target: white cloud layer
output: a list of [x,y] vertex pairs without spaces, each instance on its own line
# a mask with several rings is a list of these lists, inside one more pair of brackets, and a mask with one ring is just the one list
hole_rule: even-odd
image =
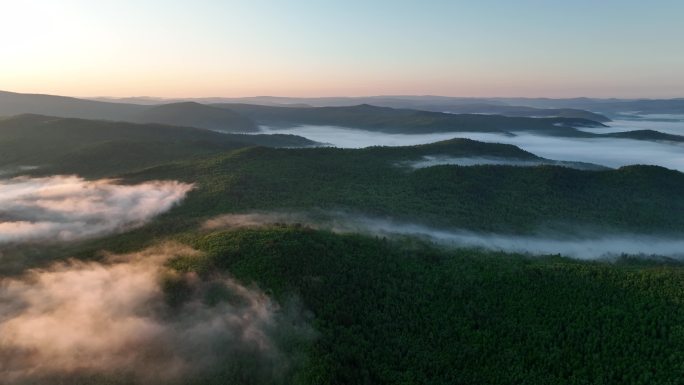
[[[571,138],[544,136],[520,131],[514,135],[508,135],[492,133],[461,132],[420,134],[391,134],[355,129],[327,126],[306,126],[277,130],[262,128],[265,133],[283,133],[299,135],[315,141],[343,148],[361,148],[371,146],[404,146],[430,143],[455,138],[469,138],[477,141],[511,144],[537,155],[552,160],[591,163],[613,168],[636,164],[657,165],[684,172],[684,144],[679,144],[612,138]],[[641,121],[637,122],[629,122],[629,127],[624,126],[625,122],[615,122],[615,127],[598,129],[607,132],[653,128],[673,133],[677,130],[674,126],[681,127],[681,132],[676,132],[684,136],[684,122],[668,124],[674,125],[665,130],[662,122]]]
[[0,181],[0,244],[5,243],[48,240],[67,241],[91,237],[124,230],[144,223],[160,213],[168,210],[182,199],[194,186],[174,181],[155,181],[132,185],[117,184],[112,180],[87,181],[76,176],[52,176],[39,178],[19,177]]

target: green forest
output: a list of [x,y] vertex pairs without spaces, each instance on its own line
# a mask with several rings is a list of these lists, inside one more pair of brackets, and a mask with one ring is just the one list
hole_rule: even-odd
[[177,268],[208,272],[214,269],[227,270],[245,282],[255,282],[282,300],[295,293],[313,313],[320,336],[309,348],[310,362],[296,378],[299,383],[315,384],[680,384],[684,375],[684,294],[684,268],[624,259],[615,263],[579,262],[557,257],[531,258],[526,256],[468,250],[442,250],[425,244],[353,235],[340,235],[298,227],[277,226],[262,229],[242,230],[183,236],[185,240],[206,253],[203,261],[178,259],[170,263]]
[[359,212],[369,216],[388,217],[438,226],[522,234],[545,230],[595,226],[615,230],[663,233],[663,229],[676,234],[684,229],[684,202],[672,198],[684,194],[684,174],[655,166],[632,166],[603,171],[587,171],[555,166],[522,167],[508,166],[437,166],[415,170],[403,166],[398,162],[419,159],[421,155],[438,154],[457,156],[502,156],[510,158],[535,159],[513,146],[485,144],[467,140],[455,140],[410,148],[371,148],[359,150],[326,148],[290,149],[246,148],[211,158],[162,166],[126,175],[132,181],[162,178],[196,182],[199,188],[190,193],[184,204],[167,215],[187,219],[220,213],[256,210],[294,210],[323,209]]
[[[509,234],[536,234],[539,230],[571,231],[621,231],[679,236],[684,232],[684,174],[660,167],[639,165],[591,171],[557,166],[438,166],[416,169],[407,165],[426,156],[487,157],[521,160],[542,159],[514,146],[459,139],[408,147],[372,147],[363,149],[303,148],[314,144],[303,138],[288,136],[227,135],[187,128],[99,121],[96,131],[88,121],[27,115],[12,122],[0,121],[0,139],[2,167],[26,164],[50,165],[21,172],[26,175],[77,174],[93,179],[108,177],[127,185],[152,180],[176,180],[196,184],[182,203],[141,227],[105,237],[69,243],[11,245],[4,247],[0,272],[7,277],[69,257],[103,261],[103,250],[116,253],[133,252],[171,240],[201,251],[199,255],[175,257],[166,266],[180,274],[193,273],[203,281],[224,273],[251,287],[257,287],[279,303],[300,302],[316,335],[305,342],[283,335],[277,339],[279,349],[301,359],[275,378],[245,375],[246,369],[219,365],[212,374],[184,380],[191,384],[636,384],[682,384],[684,379],[684,265],[666,258],[641,259],[625,255],[612,260],[578,261],[559,255],[534,256],[442,246],[411,237],[388,237],[339,233],[313,228],[306,223],[274,224],[245,228],[205,229],[201,224],[217,215],[257,212],[340,212],[409,221],[440,228]],[[168,304],[183,306],[188,289],[181,280],[160,280]],[[114,376],[68,377],[58,384],[131,384],[138,380]],[[209,307],[228,299],[228,293],[210,291]]]

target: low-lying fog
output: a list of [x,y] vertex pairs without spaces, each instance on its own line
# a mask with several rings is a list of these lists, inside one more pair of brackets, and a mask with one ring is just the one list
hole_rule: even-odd
[[364,130],[332,126],[321,126],[303,125],[297,127],[282,129],[272,129],[268,127],[261,127],[262,133],[269,134],[274,134],[278,133],[298,135],[317,142],[329,144],[333,146],[344,148],[361,148],[371,146],[405,146],[432,143],[438,141],[454,138],[456,136],[452,133],[435,133],[419,135],[399,134],[389,134]]
[[53,176],[37,178],[21,177],[0,180],[0,244],[17,242],[47,240],[67,241],[91,237],[119,231],[141,225],[155,216],[167,210],[180,201],[193,186],[173,181],[160,181],[148,182],[135,185],[120,185],[111,180],[88,181],[76,176]]
[[300,126],[293,128],[274,130],[269,128],[261,128],[266,133],[283,133],[299,135],[315,141],[343,148],[361,148],[371,146],[404,146],[430,143],[453,138],[467,138],[487,142],[511,144],[542,157],[554,160],[591,163],[613,168],[636,164],[644,164],[657,165],[684,172],[684,144],[676,144],[613,138],[587,139],[543,136],[531,133],[518,133],[514,135],[508,135],[492,133],[466,133],[462,132],[422,134],[391,134],[355,129],[327,126]]
[[6,176],[19,173],[37,169],[40,167],[36,166],[31,166],[25,165],[27,166],[20,166],[12,167],[0,168],[0,177]]
[[312,215],[304,213],[256,213],[220,216],[207,221],[203,227],[210,230],[235,227],[252,227],[278,223],[301,223],[316,228],[329,230],[342,233],[359,233],[380,236],[414,236],[448,246],[472,248],[479,248],[496,251],[537,255],[552,255],[557,254],[578,259],[589,260],[614,257],[622,255],[649,256],[655,255],[679,259],[684,259],[684,239],[637,234],[608,232],[603,233],[593,232],[566,234],[545,234],[541,232],[537,235],[526,236],[488,233],[480,233],[459,229],[439,229],[417,224],[336,212],[331,212]]
[[[4,384],[29,384],[111,383],[174,384],[197,380],[214,375],[228,380],[240,378],[247,383],[278,383],[298,358],[281,349],[281,341],[302,344],[315,336],[295,301],[280,307],[259,289],[246,287],[226,275],[201,278],[191,273],[180,273],[165,267],[164,262],[173,256],[198,257],[199,252],[183,245],[168,243],[125,255],[111,255],[103,262],[85,262],[73,260],[26,272],[24,276],[16,278],[0,278],[0,380]],[[188,291],[181,303],[169,303],[162,288],[164,282],[176,282]]]
[[648,129],[676,135],[684,135],[684,115],[655,114],[627,119],[616,119],[605,124],[609,127],[582,128],[583,131],[602,134],[607,133]]
[[420,160],[401,162],[397,165],[406,166],[416,169],[430,167],[438,165],[456,165],[463,166],[486,165],[503,165],[525,167],[530,167],[544,165],[556,165],[585,170],[598,170],[605,169],[604,167],[586,163],[545,160],[533,160],[517,159],[494,157],[453,157],[436,155],[434,156],[423,156]]
[[464,247],[474,247],[497,251],[541,255],[556,254],[579,259],[597,259],[625,254],[634,255],[657,255],[680,259],[684,258],[684,239],[672,238],[664,238],[635,234],[597,234],[582,236],[575,235],[563,237],[557,234],[552,235],[520,236],[489,233],[478,233],[462,230],[450,230],[436,229],[420,225],[368,218],[336,225],[341,231],[358,229],[364,232],[379,235],[408,235],[428,238],[436,242]]

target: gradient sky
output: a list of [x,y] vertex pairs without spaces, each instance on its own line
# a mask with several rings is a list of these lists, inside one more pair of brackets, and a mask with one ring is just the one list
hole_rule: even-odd
[[174,97],[275,95],[284,96],[311,96],[401,94],[434,94],[458,96],[509,96],[684,97],[684,0],[635,1],[631,0],[470,0],[337,0],[201,0],[187,1],[165,0],[0,0],[0,90],[83,96],[130,96],[147,95]]

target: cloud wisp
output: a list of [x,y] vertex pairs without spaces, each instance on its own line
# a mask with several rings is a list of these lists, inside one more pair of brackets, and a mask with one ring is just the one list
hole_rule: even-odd
[[442,165],[476,166],[477,165],[503,165],[521,167],[531,167],[547,165],[561,166],[585,170],[598,170],[605,169],[604,167],[587,163],[562,161],[542,160],[533,160],[493,157],[454,157],[446,156],[432,155],[430,156],[423,156],[420,160],[412,161],[400,162],[399,166],[407,166],[416,169]]
[[442,244],[454,246],[479,248],[496,251],[510,252],[537,255],[545,255],[558,254],[577,259],[590,260],[614,257],[625,254],[632,255],[656,255],[684,259],[684,239],[635,234],[606,233],[597,235],[562,235],[558,234],[548,235],[543,234],[527,236],[490,233],[479,233],[457,229],[437,229],[422,225],[369,218],[359,218],[348,221],[344,220],[335,223],[331,229],[342,232],[365,232],[377,235],[401,235],[421,237]]
[[330,212],[311,215],[304,213],[254,213],[218,216],[205,222],[203,227],[208,230],[241,227],[255,227],[272,224],[305,224],[314,228],[328,230],[340,233],[358,233],[379,236],[410,236],[420,238],[451,247],[479,248],[488,250],[536,255],[550,255],[557,254],[577,259],[590,260],[610,258],[622,255],[661,256],[684,260],[684,239],[675,237],[610,232],[586,234],[581,233],[563,234],[556,232],[552,234],[517,235],[475,232],[461,229],[439,229],[419,224],[396,221],[338,212]]
[[135,185],[121,185],[112,180],[88,181],[76,176],[53,176],[39,178],[19,177],[0,181],[0,244],[33,241],[71,241],[120,231],[141,225],[157,215],[166,211],[183,199],[194,186],[174,181],[159,181],[147,182]]
[[[98,378],[135,383],[155,384],[180,383],[189,379],[197,380],[219,373],[227,378],[250,378],[259,383],[282,377],[292,367],[294,358],[282,350],[279,342],[282,335],[302,342],[313,338],[313,331],[295,303],[281,307],[258,289],[246,287],[229,277],[216,275],[209,278],[201,278],[191,273],[180,273],[163,266],[165,261],[176,256],[196,257],[198,252],[186,246],[170,243],[125,255],[109,255],[105,262],[86,262],[73,260],[55,264],[47,268],[30,270],[23,277],[0,279],[0,375],[5,383],[13,384],[34,383],[67,383],[85,378]],[[167,289],[169,281],[184,290],[183,302],[174,304],[169,302]]]

